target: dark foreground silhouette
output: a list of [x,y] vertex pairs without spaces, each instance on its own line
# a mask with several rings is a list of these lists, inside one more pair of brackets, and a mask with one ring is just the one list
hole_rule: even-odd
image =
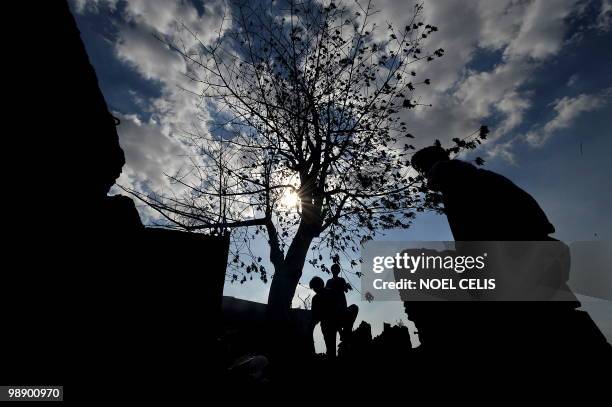
[[[15,385],[65,385],[67,397],[76,405],[90,405],[96,401],[174,397],[170,391],[160,391],[155,395],[133,389],[154,389],[157,383],[166,383],[169,389],[177,384],[202,383],[201,375],[193,375],[188,369],[210,363],[218,327],[229,240],[226,236],[205,236],[143,227],[133,201],[125,196],[106,196],[125,164],[116,128],[120,124],[107,107],[75,22],[66,1],[37,2],[33,14],[30,5],[13,15],[32,15],[27,27],[16,41],[15,66],[19,69],[6,85],[7,106],[4,148],[15,161],[4,160],[3,185],[12,198],[2,200],[3,228],[3,269],[0,283],[0,383]],[[45,101],[37,105],[35,94]]]
[[[606,366],[612,362],[612,349],[586,312],[578,310],[580,303],[576,300],[557,302],[405,302],[406,314],[418,327],[423,349],[429,356],[458,368],[474,361],[492,369],[498,366],[529,366],[535,370],[550,371],[557,368]],[[447,152],[437,144],[419,151],[412,158],[412,165],[426,177],[430,189],[441,193],[446,215],[459,251],[463,241],[547,241],[556,240],[548,236],[556,230],[533,197],[503,176],[459,160],[450,160]],[[571,292],[567,286],[567,274],[560,273],[556,278],[565,291]]]
[[[271,324],[265,320],[265,305],[247,306],[233,314],[226,298],[222,319],[221,299],[228,244],[227,237],[213,237],[144,228],[130,198],[106,196],[125,163],[115,128],[117,123],[107,107],[66,2],[37,2],[37,16],[29,25],[37,63],[32,62],[33,48],[24,44],[13,60],[23,62],[15,80],[9,81],[6,100],[12,102],[6,125],[17,124],[5,141],[5,150],[21,160],[6,167],[4,185],[11,197],[2,201],[4,264],[0,310],[2,319],[0,383],[70,385],[71,399],[87,406],[93,401],[113,400],[112,405],[127,401],[189,398],[202,399],[201,394],[176,389],[203,389],[209,392],[225,388],[258,387],[280,389],[304,389],[308,397],[331,383],[346,392],[371,389],[376,383],[415,385],[433,377],[470,378],[505,374],[513,367],[521,368],[521,383],[538,374],[572,383],[580,377],[609,369],[609,346],[588,316],[573,304],[429,304],[421,309],[406,303],[409,317],[416,321],[423,346],[412,350],[407,328],[386,326],[382,334],[373,339],[368,323],[363,323],[341,342],[336,360],[313,354],[310,312],[293,310],[286,324]],[[504,179],[454,161],[440,166],[435,181],[440,183],[455,239],[544,239],[553,230],[534,200]],[[447,172],[458,178],[454,181],[481,192],[482,201],[466,203],[450,183],[445,183]],[[35,95],[47,101],[41,106],[33,106]],[[504,195],[504,202],[491,202]],[[102,392],[101,384],[112,387]],[[44,79],[40,68],[44,61]]]

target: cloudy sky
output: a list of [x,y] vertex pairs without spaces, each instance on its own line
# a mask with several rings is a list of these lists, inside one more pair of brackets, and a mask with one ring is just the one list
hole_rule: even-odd
[[[440,27],[427,46],[445,48],[445,56],[427,69],[433,84],[422,97],[433,105],[408,116],[411,131],[424,146],[436,138],[445,141],[470,134],[483,123],[491,128],[491,139],[476,153],[486,159],[486,168],[502,173],[527,190],[538,200],[557,230],[555,237],[564,240],[612,240],[612,191],[610,187],[612,139],[612,0],[426,0],[424,14],[426,22]],[[164,175],[185,165],[179,134],[186,126],[201,126],[203,110],[186,90],[193,86],[184,78],[185,62],[155,38],[160,35],[175,38],[177,22],[193,29],[204,43],[216,37],[224,8],[223,0],[71,0],[71,5],[92,63],[109,107],[122,121],[118,128],[127,163],[118,183],[144,189],[163,190],[171,187]],[[402,232],[390,232],[385,238],[392,240],[453,240],[444,217],[428,214],[417,219],[412,229]],[[403,26],[411,16],[412,2],[404,0],[377,0],[378,20]],[[382,321],[393,322],[404,317],[399,304],[363,304],[361,317],[373,323],[375,333],[382,328]],[[226,286],[226,294],[261,301],[266,300],[268,286],[257,280],[245,284]],[[611,339],[612,335],[612,306],[608,303],[586,301],[585,306]],[[305,270],[302,283],[306,284],[312,275],[312,270]],[[268,254],[261,244],[262,258]],[[300,288],[301,295],[305,297],[307,289]]]

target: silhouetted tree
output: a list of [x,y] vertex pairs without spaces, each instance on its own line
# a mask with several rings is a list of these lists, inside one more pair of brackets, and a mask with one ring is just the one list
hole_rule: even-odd
[[[182,55],[189,67],[188,76],[202,88],[201,96],[209,113],[209,134],[188,133],[189,142],[196,152],[190,177],[196,176],[195,181],[188,181],[185,173],[170,177],[188,191],[178,196],[133,192],[173,223],[187,230],[218,229],[231,230],[234,243],[229,274],[232,280],[244,282],[256,272],[266,282],[267,272],[259,257],[251,251],[251,242],[260,234],[267,235],[274,272],[269,294],[269,308],[281,315],[290,307],[306,260],[323,271],[328,269],[321,261],[325,252],[337,263],[345,255],[352,266],[358,264],[359,244],[374,237],[379,229],[408,228],[416,211],[436,207],[435,195],[421,195],[420,180],[409,166],[412,145],[407,123],[400,118],[400,112],[422,106],[414,92],[421,85],[430,85],[430,79],[418,72],[430,61],[443,55],[445,50],[425,51],[421,43],[438,29],[422,21],[422,3],[410,7],[411,22],[401,28],[388,24],[381,28],[371,21],[376,12],[371,3],[347,5],[331,2],[285,0],[267,3],[242,1],[232,2],[217,39],[210,46],[201,42],[195,48],[164,40],[171,48]],[[193,31],[183,25],[184,33],[199,41]]]

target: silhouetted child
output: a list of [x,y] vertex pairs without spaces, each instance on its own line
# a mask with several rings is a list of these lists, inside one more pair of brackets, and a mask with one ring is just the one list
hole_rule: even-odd
[[[358,307],[354,304],[348,307],[339,305],[338,295],[329,288],[325,287],[323,281],[320,277],[313,277],[310,282],[310,288],[315,291],[315,295],[312,300],[311,310],[312,314],[312,330],[320,321],[322,332],[326,346],[326,352],[329,358],[334,358],[336,355],[336,333],[340,331],[341,339],[344,340],[346,334],[352,332],[353,325],[358,313]],[[342,295],[346,301],[343,290]],[[341,277],[340,280],[345,281]]]
[[340,267],[338,264],[332,264],[331,269],[333,277],[328,280],[325,287],[331,291],[337,311],[340,316],[340,329],[339,329],[341,340],[345,340],[346,336],[350,334],[352,331],[353,324],[356,319],[358,312],[358,306],[356,305],[347,306],[346,294],[351,288],[347,282],[341,277],[339,277]]
[[309,286],[316,293],[311,302],[312,324],[312,330],[320,321],[321,325],[321,329],[325,342],[327,355],[332,358],[336,356],[336,333],[338,329],[337,319],[338,318],[336,302],[330,289],[325,288],[323,280],[319,277],[313,277],[310,282]]
[[347,308],[347,302],[345,293],[349,291],[349,287],[345,280],[341,277],[339,277],[340,270],[340,266],[337,264],[333,264],[331,267],[331,272],[333,277],[327,280],[325,287],[331,291],[333,295],[336,299],[338,307],[343,310]]

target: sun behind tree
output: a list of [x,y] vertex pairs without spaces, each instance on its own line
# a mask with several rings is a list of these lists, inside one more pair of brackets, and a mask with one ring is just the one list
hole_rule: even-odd
[[[420,85],[429,85],[430,80],[417,70],[444,53],[442,49],[426,52],[421,43],[438,29],[421,21],[422,3],[415,4],[408,25],[379,27],[371,21],[376,12],[372,3],[344,5],[336,2],[300,1],[284,0],[261,4],[244,1],[231,1],[217,39],[211,46],[198,42],[189,48],[182,43],[166,43],[188,63],[188,76],[201,87],[202,107],[209,115],[208,134],[188,133],[187,137],[194,153],[190,174],[173,174],[170,179],[188,189],[181,196],[133,192],[174,224],[188,230],[212,230],[231,231],[234,244],[228,275],[232,281],[244,281],[255,272],[266,282],[268,275],[261,258],[250,250],[250,244],[260,234],[265,234],[274,271],[268,299],[269,309],[281,318],[290,307],[308,255],[313,266],[328,271],[322,262],[322,249],[337,262],[344,256],[352,266],[358,265],[359,245],[383,229],[409,227],[415,211],[437,206],[436,201],[421,193],[420,181],[410,166],[411,145],[408,124],[400,119],[400,112],[422,105],[415,93]],[[197,40],[193,31],[183,25],[183,33]]]

